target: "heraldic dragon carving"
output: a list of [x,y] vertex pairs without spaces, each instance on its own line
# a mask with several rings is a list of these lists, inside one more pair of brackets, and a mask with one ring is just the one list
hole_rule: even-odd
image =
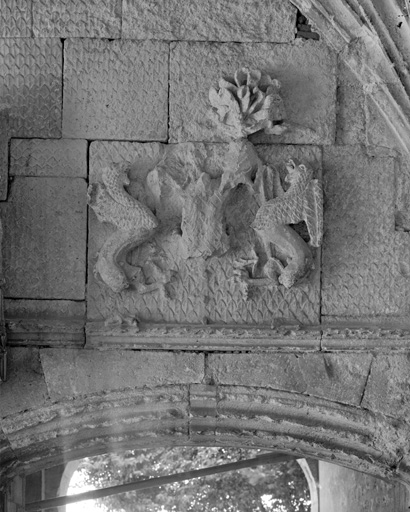
[[[274,169],[260,159],[254,145],[248,140],[248,136],[259,131],[279,136],[288,129],[283,101],[279,94],[280,85],[278,81],[259,71],[242,68],[233,77],[220,79],[218,88],[211,88],[209,98],[213,108],[212,113],[219,128],[231,141],[219,175],[211,177],[205,173],[184,180],[168,170],[171,157],[165,156],[163,162],[147,178],[148,187],[154,180],[171,183],[181,198],[182,212],[169,229],[178,230],[186,247],[186,257],[206,257],[227,253],[231,248],[230,238],[239,228],[229,226],[227,210],[236,191],[243,186],[256,205],[249,227],[257,247],[251,257],[238,257],[233,266],[231,278],[240,283],[245,293],[252,286],[283,286],[289,289],[308,276],[314,267],[313,247],[319,247],[322,239],[322,189],[311,168],[293,158],[288,161],[281,170]],[[127,262],[127,254],[133,249],[151,240],[167,221],[156,216],[157,208],[151,208],[126,192],[130,183],[127,166],[114,166],[102,170],[100,182],[89,185],[89,203],[100,221],[112,224],[117,229],[105,242],[99,253],[95,269],[105,284],[117,293],[133,285],[139,293],[146,293],[164,286],[172,277],[172,271],[165,272],[159,282],[145,283],[138,267],[134,267]],[[302,222],[306,224],[309,240],[291,226]],[[161,179],[158,168],[164,170]]]

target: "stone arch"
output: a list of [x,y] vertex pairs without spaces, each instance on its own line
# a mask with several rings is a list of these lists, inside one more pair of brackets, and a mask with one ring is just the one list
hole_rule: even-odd
[[355,407],[303,394],[241,386],[218,386],[195,384],[183,386],[170,386],[107,392],[102,395],[68,400],[19,414],[19,428],[15,427],[9,437],[20,460],[20,471],[33,471],[83,457],[103,453],[109,450],[123,450],[138,447],[188,445],[254,447],[283,451],[297,456],[315,458],[341,465],[373,475],[409,483],[408,467],[399,464],[397,456],[397,438],[407,435],[404,428],[397,425],[397,421],[379,417],[371,411],[361,410]]

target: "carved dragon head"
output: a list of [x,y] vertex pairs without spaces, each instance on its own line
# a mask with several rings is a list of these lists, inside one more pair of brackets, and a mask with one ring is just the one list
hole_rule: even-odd
[[218,89],[211,87],[209,93],[209,100],[225,132],[233,139],[246,138],[251,134],[261,130],[268,134],[280,135],[287,129],[283,122],[286,116],[283,101],[279,94],[280,82],[266,74],[262,74],[260,70],[250,70],[245,67],[236,71],[234,77],[220,78]]

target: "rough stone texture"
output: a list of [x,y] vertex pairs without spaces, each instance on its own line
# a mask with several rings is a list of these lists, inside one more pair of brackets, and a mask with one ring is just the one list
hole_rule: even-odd
[[366,140],[367,144],[377,146],[391,148],[398,148],[400,145],[391,122],[383,116],[373,98],[371,93],[367,93],[365,101],[366,125]]
[[0,385],[0,416],[3,417],[28,409],[38,407],[44,404],[48,398],[47,388],[41,366],[39,354],[39,350],[32,348],[8,348],[8,380]]
[[[221,323],[241,323],[245,321],[249,323],[271,323],[278,319],[295,320],[303,324],[318,323],[319,319],[320,286],[318,274],[313,274],[308,284],[299,286],[289,290],[281,285],[273,290],[261,287],[250,300],[246,301],[238,294],[237,286],[229,278],[234,258],[228,258],[220,263],[217,258],[212,258],[208,266],[209,294],[207,308],[207,314],[212,322]],[[291,146],[274,146],[262,145],[257,147],[257,151],[262,161],[270,164],[275,168],[282,169],[286,161],[292,157],[311,165],[316,171],[319,179],[321,175],[321,151],[315,147]]]
[[0,67],[2,71],[2,104],[10,109],[10,136],[21,137],[61,137],[62,63],[62,42],[58,39],[53,39],[12,38],[0,40]]
[[32,472],[46,465],[50,466],[112,450],[117,451],[142,448],[153,448],[162,443],[168,445],[189,444],[188,434],[189,430],[188,386],[177,386],[150,388],[103,393],[95,395],[64,400],[26,411],[6,418],[0,423],[19,462]]
[[367,157],[363,149],[357,146],[324,148],[325,232],[323,246],[322,301],[322,315],[329,315],[360,317],[364,315],[406,315],[408,310],[408,288],[410,239],[402,233],[395,232],[395,162],[393,158]]
[[9,118],[8,111],[0,109],[0,200],[7,200],[8,184],[8,172],[9,150]]
[[0,0],[0,37],[31,37],[31,29],[32,13],[31,15],[32,0]]
[[226,0],[183,0],[167,0],[160,2],[149,0],[123,0],[123,21],[122,34],[124,38],[139,39],[231,41],[242,41],[293,42],[295,36],[296,10],[293,5],[282,0],[265,0],[255,3],[244,0],[233,2]]
[[366,140],[366,110],[365,106],[366,100],[363,85],[355,76],[346,63],[339,59],[338,65],[337,108],[336,139],[337,144],[355,145],[360,144],[364,144]]
[[64,300],[32,300],[10,299],[5,299],[5,314],[7,318],[64,318],[68,317],[75,318],[80,318],[84,316],[85,312],[85,302],[70,301]]
[[25,178],[17,177],[14,181],[10,191],[8,202],[2,205],[1,211],[4,224],[4,263],[6,280],[5,295],[11,298],[38,298],[73,299],[80,300],[84,298],[86,241],[86,184],[84,179],[50,178]]
[[409,493],[403,484],[385,482],[380,479],[326,462],[319,460],[320,502],[321,510],[336,512],[362,512],[366,511],[377,512],[404,512],[408,509]]
[[12,176],[67,177],[87,177],[87,141],[83,140],[68,140],[64,139],[58,140],[28,139],[12,139],[10,146],[10,167],[9,174]]
[[36,345],[40,344],[55,346],[84,346],[84,330],[86,307],[86,302],[57,300],[27,300],[5,299],[5,314],[8,336],[8,344],[12,346],[25,345]]
[[410,231],[410,163],[408,157],[405,155],[396,155],[396,172],[395,189],[396,201],[395,224],[396,230],[402,230],[408,232]]
[[[236,254],[230,254],[221,258],[213,257],[205,261],[200,258],[183,259],[178,236],[170,249],[169,237],[157,238],[158,245],[163,249],[160,264],[167,268],[178,272],[178,277],[172,285],[172,299],[165,299],[158,291],[139,295],[130,289],[117,295],[92,274],[97,254],[106,239],[115,230],[112,226],[98,222],[94,212],[90,212],[89,223],[89,247],[88,320],[92,321],[121,316],[125,318],[137,318],[141,321],[201,324],[207,318],[211,323],[224,324],[243,323],[271,325],[276,322],[314,324],[319,322],[319,273],[312,275],[309,282],[289,290],[281,286],[271,290],[262,287],[254,291],[253,296],[246,300],[240,290],[240,286],[231,279]],[[103,167],[121,163],[130,165],[131,184],[127,191],[139,197],[142,189],[138,184],[158,163],[165,151],[165,146],[158,144],[144,144],[124,142],[93,142],[90,147],[90,182],[97,180]],[[294,157],[312,166],[319,178],[321,174],[321,152],[315,147],[274,145],[276,146],[256,146],[261,159],[280,169],[290,157]],[[187,168],[192,168],[200,162],[206,171],[217,175],[226,156],[227,146],[219,144],[190,144],[176,147],[182,152],[181,163],[188,162]],[[130,261],[137,265],[151,260],[152,256],[147,247],[145,252],[135,254]],[[157,210],[160,220],[166,222],[178,206],[177,201],[170,212]],[[143,272],[151,272],[147,264]],[[197,160],[191,158],[195,153]],[[168,197],[163,200],[170,201]]]
[[137,352],[111,351],[100,352],[84,350],[67,350],[43,349],[40,354],[45,376],[51,399],[58,400],[67,397],[82,395],[89,395],[103,391],[129,388],[163,386],[176,384],[199,383],[204,379],[204,354],[160,352]]
[[63,131],[64,137],[79,138],[150,140],[165,140],[167,136],[168,114],[167,107],[168,85],[168,45],[161,42],[109,41],[104,40],[81,39],[65,41],[64,78]]
[[76,37],[116,38],[120,37],[121,15],[121,0],[60,0],[56,3],[48,0],[35,0],[33,3],[33,31],[35,37],[61,37],[59,38]]
[[294,354],[226,354],[220,355],[210,354],[208,358],[207,376],[215,385],[232,385],[253,386],[276,389],[308,394],[339,402],[355,405],[359,405],[363,394],[372,358],[371,354],[306,354],[302,355]]
[[335,134],[336,59],[334,54],[322,42],[298,40],[292,45],[259,44],[171,43],[170,127],[170,138],[172,142],[183,141],[215,141],[226,140],[218,133],[217,126],[212,114],[208,97],[209,88],[217,83],[220,76],[232,75],[236,69],[243,67],[255,68],[268,73],[282,83],[281,95],[284,101],[290,127],[289,131],[280,136],[255,134],[251,139],[257,142],[276,142],[304,144],[329,144],[333,142]]
[[[0,418],[0,462],[1,460],[0,469],[0,477],[2,482],[6,482],[6,478],[10,478],[13,466],[18,464],[14,453],[6,436],[3,432],[2,427],[2,422]],[[2,498],[2,494],[0,491],[0,498]]]
[[377,356],[373,362],[368,382],[364,396],[362,406],[376,411],[382,411],[393,416],[407,418],[410,412],[410,404],[409,400],[410,388],[409,374],[410,370],[410,358],[409,354],[404,355],[400,354],[383,356]]

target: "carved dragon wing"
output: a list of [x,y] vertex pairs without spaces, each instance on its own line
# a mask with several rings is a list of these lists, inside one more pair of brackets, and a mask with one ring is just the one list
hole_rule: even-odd
[[314,247],[320,247],[323,235],[323,193],[322,188],[318,180],[316,178],[315,180],[311,180],[306,190],[304,204],[304,217],[308,230],[310,238],[310,244]]
[[269,229],[272,225],[289,224],[295,224],[304,220],[304,210],[303,206],[297,197],[290,197],[286,192],[283,196],[272,199],[263,204],[258,211],[252,226],[255,230],[264,230]]

